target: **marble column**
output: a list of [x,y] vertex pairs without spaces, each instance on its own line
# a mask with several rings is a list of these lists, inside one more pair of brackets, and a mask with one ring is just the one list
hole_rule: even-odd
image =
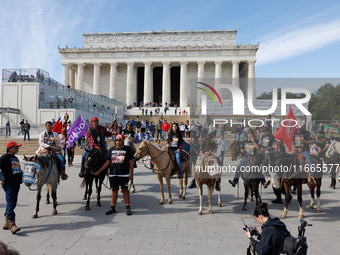
[[[214,61],[215,65],[215,82],[214,86],[218,85],[216,84],[221,84],[222,82],[222,65],[223,61],[219,60],[218,61]],[[222,93],[223,91],[223,90],[219,88],[216,88],[217,93],[219,94],[222,99],[223,97]]]
[[134,71],[133,73],[134,67],[134,63],[132,62],[126,63],[127,65],[127,77],[126,94],[126,103],[128,106],[131,105],[133,106],[134,102],[134,94],[135,94],[133,90],[134,90]]
[[171,99],[171,90],[170,71],[170,62],[162,62],[163,66],[162,87],[162,104],[164,108],[165,106],[166,101],[168,106]]
[[63,85],[67,86],[68,84],[69,86],[69,64],[63,64]]
[[[198,75],[197,77],[199,82],[204,82],[204,69],[205,61],[200,61],[196,62],[198,63]],[[197,90],[197,105],[199,106],[201,105],[202,95],[202,90],[198,89]]]
[[[255,100],[256,98],[255,80],[255,62],[257,61],[251,60],[253,61],[248,61],[248,89],[250,88],[252,89],[252,99]],[[248,92],[248,90],[247,89],[247,94]]]
[[186,61],[182,62],[180,62],[181,67],[180,74],[180,107],[187,107],[188,105],[188,99],[187,90],[188,92],[187,83],[187,66],[188,62]]
[[93,82],[93,94],[96,95],[100,95],[100,68],[101,64],[99,63],[93,63],[94,67]]
[[83,91],[84,91],[84,65],[83,63],[79,63],[77,67],[78,69],[77,74],[78,72],[77,79],[77,87],[76,89]]
[[151,62],[144,62],[145,69],[144,76],[144,94],[143,98],[144,104],[151,102],[153,102],[153,94],[152,73]]
[[110,99],[117,99],[117,63],[109,63],[110,65],[110,82],[109,95]]
[[69,69],[69,84],[73,90],[74,88],[75,90],[75,71],[72,67],[70,68]]
[[232,61],[232,85],[236,87],[240,87],[239,78],[239,65],[240,61],[238,60],[236,61]]

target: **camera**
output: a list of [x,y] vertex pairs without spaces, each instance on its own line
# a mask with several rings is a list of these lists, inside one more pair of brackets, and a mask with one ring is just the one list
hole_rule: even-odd
[[244,231],[248,231],[248,229],[252,237],[253,235],[257,236],[258,235],[257,230],[256,232],[255,228],[251,227],[248,227],[245,223],[242,217],[241,219],[244,225],[243,228]]

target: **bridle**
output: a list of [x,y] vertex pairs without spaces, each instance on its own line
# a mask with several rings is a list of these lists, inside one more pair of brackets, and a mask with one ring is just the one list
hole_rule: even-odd
[[[28,187],[30,191],[36,191],[42,188],[46,183],[50,175],[52,168],[54,160],[52,156],[52,160],[51,160],[48,174],[45,180],[42,185],[38,188],[34,189],[31,189],[31,186]],[[38,163],[40,162],[35,162]]]

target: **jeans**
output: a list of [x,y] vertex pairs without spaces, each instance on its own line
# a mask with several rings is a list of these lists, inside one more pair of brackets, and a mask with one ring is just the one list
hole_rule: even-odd
[[223,166],[224,156],[225,151],[221,151],[220,159],[221,165],[222,166]]
[[163,136],[164,140],[167,140],[168,136],[168,131],[163,131]]
[[[303,151],[305,152],[301,152],[301,153],[305,158],[307,165],[308,163],[309,169],[311,169],[312,163],[312,159],[309,152],[307,151]],[[315,173],[315,171],[309,171],[311,172],[311,175],[314,179]]]
[[177,152],[177,150],[174,150],[175,156],[176,154],[176,159],[178,163],[182,176],[183,174],[182,165],[180,153],[181,152]]
[[239,141],[240,143],[240,134],[236,134],[235,137],[236,141]]
[[67,151],[68,159],[68,163],[72,163],[74,158],[74,148],[68,148]]
[[24,127],[21,127],[21,131],[17,134],[20,135],[18,134],[23,134],[24,133],[23,128]]
[[65,162],[64,158],[61,153],[56,153],[56,156],[59,160],[61,165],[61,169],[65,169]]
[[6,203],[7,203],[5,211],[5,217],[7,214],[7,219],[12,220],[14,220],[15,216],[15,214],[14,210],[17,204],[18,194],[18,193],[20,189],[20,183],[19,185],[15,185],[5,184],[3,187],[4,190],[6,195]]
[[159,139],[159,135],[161,139],[163,139],[162,130],[157,130],[157,141]]
[[238,166],[237,167],[235,175],[233,181],[236,183],[238,183],[240,176],[241,172],[240,170],[244,163],[248,160],[248,156],[244,156],[241,160]]
[[28,136],[28,140],[30,140],[30,136],[29,131],[24,131],[24,140],[26,140],[26,134]]

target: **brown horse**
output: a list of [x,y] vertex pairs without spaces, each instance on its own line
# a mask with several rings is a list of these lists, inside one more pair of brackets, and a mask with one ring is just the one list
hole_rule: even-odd
[[[199,188],[200,205],[198,213],[200,215],[202,215],[203,203],[203,185],[205,184],[208,188],[208,201],[207,205],[209,206],[209,213],[213,215],[212,205],[211,200],[215,185],[217,179],[219,183],[220,186],[221,182],[220,174],[218,174],[213,176],[209,174],[206,167],[213,165],[218,165],[219,160],[218,159],[215,155],[210,153],[207,153],[203,155],[205,156],[199,156],[199,157],[195,166],[195,171],[193,171],[194,177],[196,181]],[[222,207],[221,200],[220,191],[218,191],[218,207]]]
[[[155,164],[155,171],[157,175],[158,180],[160,184],[161,194],[161,199],[159,203],[162,205],[164,200],[163,182],[163,178],[167,179],[166,180],[168,193],[169,193],[169,197],[168,204],[171,204],[172,202],[171,198],[170,179],[172,171],[175,167],[175,163],[171,157],[168,150],[162,150],[160,149],[150,142],[146,140],[143,140],[136,152],[134,156],[136,161],[148,155],[152,158],[151,159]],[[190,160],[186,160],[188,161],[182,162],[183,172],[185,175],[184,186],[183,190],[183,177],[179,178],[180,189],[179,198],[185,199],[186,194],[186,190],[188,178],[188,174],[190,166]]]
[[[315,202],[314,197],[315,193],[315,189],[316,187],[317,203],[317,208],[316,212],[319,213],[321,212],[320,199],[321,192],[322,178],[322,174],[323,172],[318,170],[324,170],[322,169],[317,169],[316,167],[315,172],[315,177],[314,177],[316,185],[312,186],[309,186],[309,190],[311,195],[311,202],[309,206],[308,205],[308,209],[314,209]],[[323,166],[321,160],[315,157],[316,156],[311,155],[312,161],[312,165],[315,166]]]
[[238,159],[243,156],[239,156],[241,155],[241,145],[242,143],[236,140],[231,144],[230,148],[231,150],[231,160],[234,161]]

